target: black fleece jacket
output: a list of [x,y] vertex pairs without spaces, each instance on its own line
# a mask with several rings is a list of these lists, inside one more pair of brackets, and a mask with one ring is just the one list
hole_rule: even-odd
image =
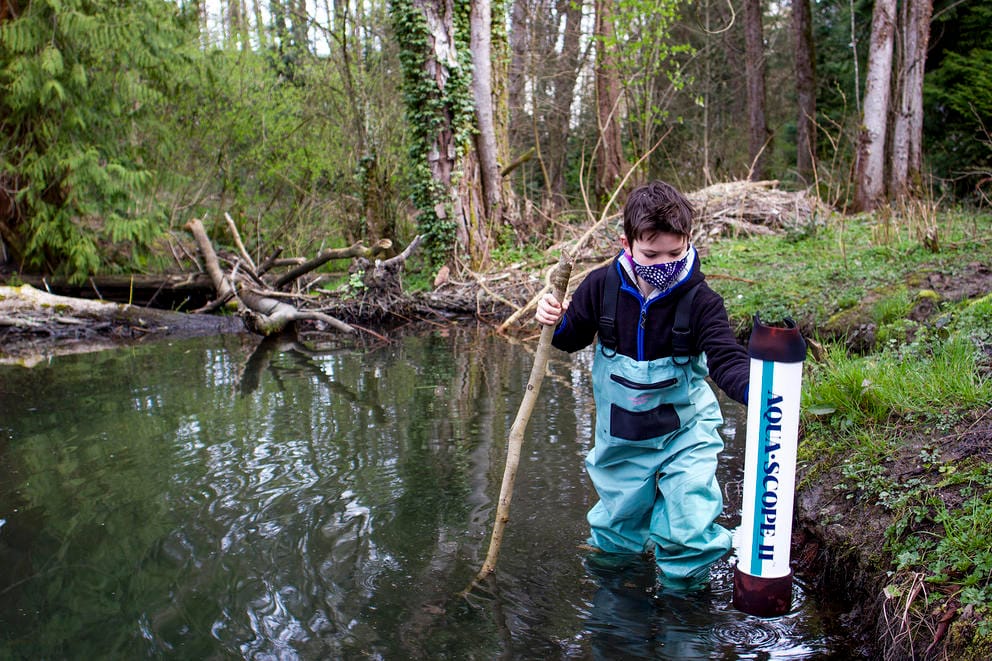
[[722,297],[707,286],[697,258],[689,278],[664,295],[646,301],[626,271],[615,260],[605,267],[592,271],[575,291],[568,308],[553,337],[552,345],[567,352],[574,352],[591,344],[595,338],[602,309],[603,290],[608,268],[619,269],[623,283],[617,299],[616,323],[617,352],[641,361],[648,361],[672,355],[672,332],[677,302],[691,286],[699,282],[690,317],[692,350],[693,355],[705,352],[711,378],[729,396],[740,403],[746,403],[750,366],[750,360],[746,350],[737,341],[732,331]]

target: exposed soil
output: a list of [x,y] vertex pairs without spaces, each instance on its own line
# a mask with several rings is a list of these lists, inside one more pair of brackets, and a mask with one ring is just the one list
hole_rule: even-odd
[[[906,279],[905,285],[914,297],[913,307],[906,318],[912,322],[923,323],[933,318],[943,302],[953,302],[980,297],[992,291],[992,264],[975,261],[964,265],[952,274],[936,270],[914,274]],[[877,327],[873,319],[873,307],[880,300],[892,294],[893,286],[867,293],[858,304],[838,312],[814,329],[820,337],[844,341],[850,351],[861,353],[870,351],[876,343]]]
[[[794,537],[795,559],[806,575],[819,577],[819,588],[834,595],[846,595],[852,609],[846,616],[853,631],[857,631],[866,657],[890,659],[988,659],[990,651],[974,648],[972,638],[979,617],[970,609],[961,610],[954,593],[929,595],[940,606],[925,612],[908,607],[932,589],[920,575],[909,572],[890,574],[880,565],[887,528],[894,522],[892,513],[843,477],[838,467],[817,466],[813,475],[800,468],[796,505],[798,526]],[[950,466],[992,461],[992,406],[968,412],[949,429],[942,432],[905,422],[901,449],[881,463],[882,475],[900,485],[933,484],[941,477],[936,465]],[[946,507],[953,508],[965,501],[960,484],[936,489],[936,494]],[[925,534],[938,531],[928,519],[902,534]]]
[[956,301],[979,297],[992,292],[992,266],[986,261],[985,263],[974,261],[964,266],[955,273],[951,274],[934,271],[927,273],[922,280],[921,287],[933,290],[940,294],[945,300]]

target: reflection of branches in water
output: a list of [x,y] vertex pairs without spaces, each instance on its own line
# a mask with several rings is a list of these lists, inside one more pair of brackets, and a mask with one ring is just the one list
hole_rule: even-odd
[[464,620],[467,608],[484,619],[475,629],[479,640],[489,630],[483,626],[491,623],[500,641],[500,645],[478,646],[483,648],[511,650],[514,631],[510,616],[504,612],[504,605],[513,601],[500,594],[496,579],[491,576],[474,583],[474,589],[470,593],[450,591],[452,580],[438,580],[436,572],[447,567],[447,575],[456,566],[458,544],[454,542],[445,542],[442,530],[430,562],[418,581],[421,597],[411,605],[409,618],[400,626],[400,639],[403,649],[414,658],[431,658],[434,635],[444,635],[452,626],[460,626],[452,620]]
[[[318,382],[338,397],[351,403],[369,404],[361,396],[339,382],[329,377],[315,359],[338,354],[351,350],[350,346],[331,349],[314,350],[302,343],[295,333],[285,333],[263,338],[246,362],[239,386],[240,395],[245,396],[255,391],[260,385],[262,372],[268,367],[276,379],[281,378],[272,364],[273,357],[280,354],[288,354],[301,367],[315,377]],[[385,421],[385,414],[381,405],[376,404],[371,407],[374,421],[379,422]]]
[[[417,596],[408,603],[398,634],[402,649],[415,658],[430,657],[436,640],[447,635],[454,620],[464,616],[466,604],[450,587],[461,582],[466,558],[478,555],[478,544],[487,525],[492,504],[490,469],[501,433],[500,426],[505,410],[493,402],[514,373],[513,361],[507,360],[505,343],[491,335],[469,328],[448,328],[439,332],[438,336],[460,335],[454,344],[462,350],[451,354],[448,341],[429,341],[417,372],[421,378],[430,374],[430,382],[415,390],[413,408],[425,406],[445,406],[449,414],[434,416],[427,425],[411,424],[409,451],[401,455],[399,465],[401,473],[409,473],[411,481],[422,480],[425,461],[433,465],[429,472],[437,488],[463,490],[468,519],[452,524],[441,518],[434,524],[431,536],[418,545],[418,555],[423,554],[424,562],[411,570],[410,594]],[[450,474],[445,467],[459,467]]]

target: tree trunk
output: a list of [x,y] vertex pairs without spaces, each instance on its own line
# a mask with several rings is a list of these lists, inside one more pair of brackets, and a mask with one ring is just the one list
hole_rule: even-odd
[[474,138],[480,168],[482,196],[486,218],[492,223],[502,221],[502,189],[494,115],[492,51],[492,8],[489,0],[473,0],[471,8],[471,51],[473,66],[472,85],[478,131]]
[[711,0],[704,0],[704,47],[702,51],[704,66],[704,76],[702,96],[702,134],[703,152],[702,159],[703,179],[707,186],[713,183],[713,174],[710,164],[711,160],[710,153],[710,134],[711,130],[709,113],[711,82],[711,69],[710,42],[712,37],[711,32]]
[[900,28],[902,51],[899,57],[897,95],[898,103],[894,120],[891,168],[888,190],[895,199],[911,194],[921,180],[922,105],[924,71],[929,34],[929,24],[932,11],[932,0],[908,0],[901,6],[900,19]]
[[810,6],[810,0],[792,0],[792,26],[795,43],[795,70],[798,105],[796,148],[797,152],[796,166],[799,177],[808,183],[814,170],[816,147],[816,91],[815,61]]
[[606,199],[613,191],[626,172],[627,166],[624,158],[619,119],[620,115],[620,90],[619,73],[615,58],[613,0],[595,0],[595,35],[597,47],[595,73],[596,111],[599,142],[596,152],[597,159],[596,194],[599,199]]
[[923,173],[922,153],[924,112],[923,103],[923,92],[925,67],[930,38],[930,26],[933,10],[933,0],[918,0],[913,3],[914,10],[911,14],[911,22],[915,25],[916,37],[913,51],[912,84],[910,91],[909,133],[910,137],[909,160],[909,182],[919,181]]
[[525,105],[525,93],[528,67],[527,63],[530,50],[529,27],[526,5],[522,0],[512,1],[510,33],[509,37],[510,61],[507,83],[507,99],[512,120],[509,127],[512,149],[523,150],[530,142],[530,121]]
[[745,60],[745,72],[747,91],[749,138],[749,157],[750,161],[749,180],[760,181],[765,178],[765,171],[770,149],[770,143],[765,110],[765,79],[762,12],[761,0],[744,0]]
[[[426,156],[432,179],[438,185],[439,193],[436,199],[434,211],[441,222],[447,221],[455,225],[457,241],[466,250],[470,244],[468,226],[463,220],[461,201],[452,188],[453,175],[458,165],[456,161],[458,151],[455,136],[454,117],[449,104],[445,103],[442,112],[436,118],[436,129],[431,137],[432,143]],[[436,94],[443,99],[450,76],[450,68],[457,66],[453,33],[452,17],[445,9],[443,0],[420,0],[414,3],[423,12],[430,35],[430,51],[426,55],[425,67],[437,89]]]
[[550,198],[550,209],[555,210],[564,208],[566,204],[565,191],[565,178],[568,167],[568,145],[576,83],[580,69],[582,3],[564,0],[556,4],[563,10],[565,24],[563,29],[561,50],[554,59],[551,105],[548,110],[547,123],[548,143],[545,151],[549,165],[549,178],[547,194]]
[[531,236],[521,231],[519,211],[515,194],[510,179],[506,174],[506,166],[514,160],[510,137],[511,120],[509,98],[510,72],[510,45],[508,35],[506,31],[507,13],[510,3],[504,0],[493,7],[491,25],[496,27],[492,29],[491,46],[491,56],[493,61],[491,90],[493,101],[493,120],[497,162],[500,168],[498,181],[500,189],[501,218],[496,220],[497,224],[509,224],[517,233],[518,240],[522,242]]
[[876,0],[873,14],[863,107],[863,119],[859,139],[856,167],[855,193],[854,210],[871,211],[884,199],[884,165],[887,119],[889,107],[894,31],[895,0]]
[[[468,257],[470,267],[477,268],[488,259],[489,245],[479,163],[476,152],[469,148],[469,129],[474,123],[471,77],[468,64],[460,58],[456,16],[463,16],[455,5],[444,0],[408,0],[390,4],[394,28],[400,36],[409,116],[414,127],[417,158],[426,158],[428,175],[417,182],[416,201],[422,212],[420,222],[431,258],[435,262],[450,262],[456,250]],[[465,24],[459,29],[470,30],[470,26]]]

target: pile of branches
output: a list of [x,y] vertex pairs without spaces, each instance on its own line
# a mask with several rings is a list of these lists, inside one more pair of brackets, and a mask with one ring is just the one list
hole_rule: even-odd
[[[567,249],[575,258],[575,268],[571,280],[572,289],[579,284],[588,272],[607,263],[617,254],[622,233],[622,214],[615,213],[600,218],[591,229],[582,228],[581,236],[570,237],[551,247],[546,260],[514,265],[498,273],[475,273],[463,267],[459,278],[445,278],[436,284],[436,289],[424,296],[425,304],[433,308],[446,307],[453,312],[472,314],[479,318],[501,321],[499,329],[528,320],[539,295],[548,289],[550,273],[556,261],[551,254]],[[698,249],[722,236],[773,234],[800,228],[807,228],[824,224],[830,213],[829,207],[806,191],[791,192],[778,189],[778,181],[735,181],[713,185],[686,195],[697,213],[692,240]]]
[[[369,248],[359,243],[347,248],[325,250],[312,259],[280,259],[280,250],[275,251],[257,266],[243,244],[233,220],[225,216],[237,250],[237,255],[223,260],[229,268],[226,272],[222,265],[222,259],[215,250],[201,221],[193,218],[185,227],[194,236],[207,273],[213,283],[216,298],[196,312],[208,312],[234,302],[248,329],[263,336],[273,336],[290,329],[299,321],[314,321],[322,329],[329,329],[350,334],[356,332],[356,327],[332,314],[336,309],[350,310],[348,317],[368,319],[393,314],[397,303],[406,303],[398,276],[405,262],[421,243],[421,237],[416,237],[402,252],[387,259],[378,259],[392,249],[392,242],[384,238]],[[350,270],[360,286],[361,300],[339,304],[322,302],[321,298],[305,293],[315,281],[305,282],[309,275],[320,266],[334,259],[353,259]],[[284,273],[276,274],[276,268],[289,267]]]
[[808,228],[824,224],[830,213],[829,207],[805,190],[793,192],[778,189],[778,181],[773,180],[756,182],[743,180],[715,184],[686,196],[696,209],[697,217],[693,233],[693,241],[698,247],[721,236],[744,236],[760,234],[773,234],[791,229]]

